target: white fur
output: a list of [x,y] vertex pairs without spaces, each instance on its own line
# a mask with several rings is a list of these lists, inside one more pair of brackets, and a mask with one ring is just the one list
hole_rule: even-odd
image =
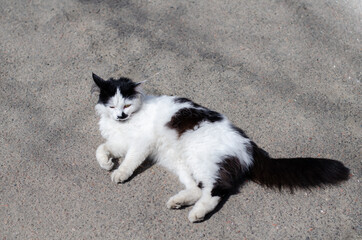
[[[180,181],[185,185],[186,189],[171,197],[167,203],[167,208],[178,208],[182,206],[195,204],[189,215],[189,220],[193,222],[202,220],[207,213],[213,210],[220,201],[220,197],[211,196],[212,188],[218,177],[219,164],[226,155],[237,156],[242,165],[247,167],[253,162],[246,150],[246,146],[250,145],[250,140],[241,136],[232,129],[229,120],[224,116],[222,121],[212,123],[203,121],[197,129],[187,131],[179,137],[177,132],[166,125],[178,110],[185,107],[193,107],[188,103],[174,103],[175,97],[165,96],[139,96],[132,100],[125,100],[118,90],[116,94],[110,101],[108,105],[96,104],[96,110],[100,117],[99,125],[102,136],[106,139],[105,143],[99,146],[96,153],[97,160],[102,168],[109,170],[114,166],[110,157],[124,158],[118,169],[114,170],[111,176],[113,182],[124,182],[131,176],[136,168],[149,156],[153,157],[156,162],[178,175]],[[125,121],[117,121],[117,116],[121,115],[123,109],[129,118]],[[201,190],[197,185],[200,181],[204,185]],[[124,104],[131,104],[130,108],[124,109]]]

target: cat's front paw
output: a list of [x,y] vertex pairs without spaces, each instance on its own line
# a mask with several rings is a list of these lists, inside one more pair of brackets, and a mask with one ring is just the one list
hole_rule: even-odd
[[113,161],[112,163],[112,158],[109,158],[109,152],[108,152],[105,144],[102,144],[97,148],[96,153],[96,158],[98,162],[101,167],[102,168],[107,170],[111,170],[114,165]]
[[111,178],[113,182],[118,183],[122,183],[126,181],[132,174],[131,174],[126,171],[122,169],[118,169],[114,171],[113,171],[111,175]]

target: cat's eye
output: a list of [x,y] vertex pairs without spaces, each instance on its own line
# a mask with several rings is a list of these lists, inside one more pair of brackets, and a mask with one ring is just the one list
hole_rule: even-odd
[[127,108],[131,106],[131,104],[128,104],[124,105],[124,108]]
[[114,106],[110,106],[110,108],[114,109],[115,107]]

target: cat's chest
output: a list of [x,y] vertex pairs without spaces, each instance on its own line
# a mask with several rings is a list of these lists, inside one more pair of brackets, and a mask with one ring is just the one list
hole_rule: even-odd
[[120,141],[123,139],[128,139],[132,138],[136,131],[135,131],[138,127],[133,124],[123,123],[125,124],[115,122],[113,121],[103,121],[101,120],[99,124],[102,137],[109,141],[112,140],[116,140]]

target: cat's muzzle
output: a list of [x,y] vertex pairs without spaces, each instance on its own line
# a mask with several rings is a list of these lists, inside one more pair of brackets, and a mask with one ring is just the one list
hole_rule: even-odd
[[129,117],[130,116],[124,113],[123,112],[121,116],[117,116],[117,120],[122,121],[124,121],[128,119]]

